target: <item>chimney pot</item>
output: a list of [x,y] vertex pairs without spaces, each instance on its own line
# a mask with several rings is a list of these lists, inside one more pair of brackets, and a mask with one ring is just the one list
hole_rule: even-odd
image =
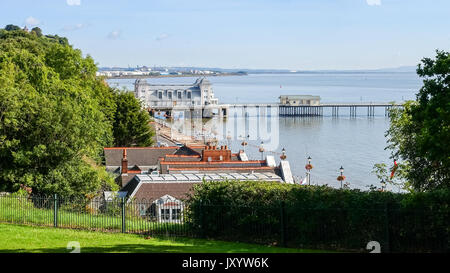
[[122,167],[121,173],[123,174],[127,174],[128,172],[128,165],[127,154],[126,149],[123,149]]

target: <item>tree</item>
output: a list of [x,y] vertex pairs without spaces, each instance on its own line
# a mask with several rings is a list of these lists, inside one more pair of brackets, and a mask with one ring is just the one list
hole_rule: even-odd
[[394,109],[391,113],[391,125],[387,132],[388,142],[388,147],[392,152],[391,158],[402,159],[407,167],[404,176],[415,191],[425,191],[440,188],[448,188],[450,184],[450,63],[450,53],[442,51],[436,51],[436,59],[423,58],[417,69],[418,75],[423,78],[423,85],[416,97],[416,101],[407,102],[403,109]]
[[42,30],[38,27],[34,27],[31,31],[31,33],[33,33],[39,37],[40,37],[44,34],[42,34]]
[[80,50],[73,49],[68,43],[61,43],[65,38],[50,38],[29,33],[0,30],[0,190],[13,191],[18,189],[20,184],[33,188],[33,193],[56,193],[67,196],[83,195],[94,193],[106,185],[113,185],[113,179],[104,173],[104,169],[99,167],[103,147],[113,145],[112,122],[115,110],[114,93],[101,79],[96,78],[96,67],[93,60],[89,56],[84,58]]
[[22,29],[18,26],[10,24],[9,24],[5,26],[5,30],[7,31],[11,31],[20,30]]
[[133,93],[124,91],[122,92],[117,91],[116,98],[116,102],[117,108],[115,114],[113,129],[113,133],[116,146],[124,147],[125,146],[151,146],[153,142],[154,131],[150,125],[150,116],[141,106],[139,101],[134,97]]

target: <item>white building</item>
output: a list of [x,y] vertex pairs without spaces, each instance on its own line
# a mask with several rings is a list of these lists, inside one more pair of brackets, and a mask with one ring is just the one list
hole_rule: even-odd
[[214,94],[211,83],[205,78],[198,78],[194,84],[150,84],[144,79],[137,79],[135,82],[135,88],[134,93],[136,98],[140,100],[146,108],[159,109],[163,109],[172,108],[177,106],[188,107],[196,107],[194,106],[203,107],[209,105],[218,105],[218,99],[214,97]]

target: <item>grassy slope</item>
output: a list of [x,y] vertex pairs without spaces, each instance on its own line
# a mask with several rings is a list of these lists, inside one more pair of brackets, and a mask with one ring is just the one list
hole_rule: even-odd
[[46,227],[38,227],[7,224],[0,224],[0,252],[25,252],[58,253],[66,253],[72,251],[67,249],[67,243],[70,241],[78,241],[81,246],[81,252],[107,253],[116,252],[147,253],[265,253],[310,252],[319,252],[312,250],[306,250],[272,247],[250,244],[228,242],[199,239],[175,238],[171,239],[155,238],[151,238],[147,239],[140,235],[113,233],[108,233],[61,229]]

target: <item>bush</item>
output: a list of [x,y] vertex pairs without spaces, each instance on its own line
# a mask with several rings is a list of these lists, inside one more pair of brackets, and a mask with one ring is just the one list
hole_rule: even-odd
[[248,182],[231,181],[226,182],[205,182],[195,186],[194,191],[187,203],[193,228],[197,234],[208,237],[271,244],[283,244],[294,247],[308,247],[365,251],[366,244],[370,241],[378,241],[382,247],[382,251],[448,251],[448,220],[450,191],[444,190],[422,193],[395,193],[389,192],[334,189],[326,186],[304,186],[263,182]]

